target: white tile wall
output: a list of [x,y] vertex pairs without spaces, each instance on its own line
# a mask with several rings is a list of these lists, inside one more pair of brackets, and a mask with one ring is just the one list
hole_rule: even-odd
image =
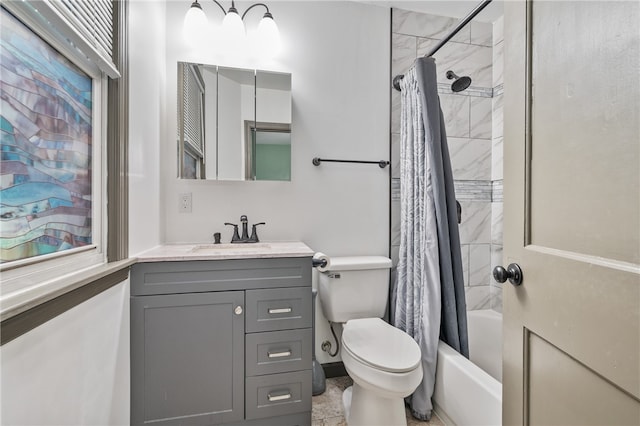
[[[474,45],[462,43],[448,42],[434,56],[437,64],[438,74],[438,82],[447,83],[446,74],[446,70],[452,70],[459,76],[471,76],[473,86],[492,88],[492,47]],[[418,56],[424,55],[433,47],[434,41],[430,39],[419,38],[417,49]]]
[[465,290],[467,310],[491,309],[491,287],[487,286],[474,286],[472,287],[467,287]]
[[476,97],[470,97],[470,137],[478,139],[491,139],[492,135],[492,98]]
[[491,248],[490,244],[469,244],[469,286],[489,286],[490,284],[488,271],[491,266]]
[[469,245],[467,244],[462,244],[461,247],[461,254],[463,266],[463,274],[465,286],[469,286]]
[[[399,9],[393,9],[392,33],[396,33],[410,35],[427,38],[440,39],[449,33],[450,29],[457,24],[458,19],[454,18],[406,11]],[[469,43],[470,39],[470,27],[466,26],[451,40],[465,43]]]
[[448,143],[454,179],[457,180],[489,180],[491,172],[492,141],[488,139],[476,139],[448,137]]
[[503,136],[503,95],[498,95],[492,99],[493,104],[492,107],[493,111],[492,124],[492,138],[498,138]]
[[470,101],[468,96],[440,94],[440,104],[444,116],[447,135],[449,137],[468,138],[470,135]]
[[464,201],[460,201],[462,209],[462,222],[459,227],[460,231],[460,239],[462,244],[479,243],[491,243],[491,202]]
[[[400,230],[401,224],[400,220],[394,220],[391,224],[391,245],[400,245]],[[392,200],[391,205],[391,213],[392,217],[400,219],[401,215],[401,205],[399,200]]]
[[492,155],[491,176],[491,180],[495,181],[503,179],[503,137],[501,136],[499,137],[494,137],[492,140]]
[[501,313],[503,312],[502,306],[503,302],[503,291],[502,287],[490,286],[490,308]]
[[503,245],[503,202],[492,202],[491,205],[492,212],[491,215],[491,242],[494,244]]
[[403,74],[410,68],[417,56],[417,37],[394,33],[392,36],[392,45],[393,53],[391,63],[392,75]]
[[498,18],[493,24],[493,44],[494,46],[503,41],[503,17]]
[[472,21],[469,25],[471,35],[470,42],[472,44],[490,47],[494,44],[492,42],[493,36],[493,25],[489,23],[480,22]]
[[[502,188],[503,170],[503,110],[502,105],[504,58],[503,23],[503,17],[493,23],[493,67],[492,71],[493,77],[494,99],[492,107],[492,179],[494,188]],[[500,200],[492,203],[492,229],[491,262],[492,268],[498,265],[504,265],[503,254],[503,213],[502,190],[499,194],[495,193],[494,200]],[[491,278],[491,308],[502,313],[502,285]]]
[[[502,244],[491,244],[491,262],[493,266],[504,265],[503,254],[503,248]],[[491,285],[501,287],[502,284],[495,281],[496,280],[491,279]]]
[[504,57],[504,42],[501,42],[493,47],[493,58],[492,77],[493,87],[497,86],[503,83]]
[[401,93],[393,89],[391,96],[391,134],[400,134],[401,104]]
[[400,133],[391,133],[391,170],[392,178],[400,178]]

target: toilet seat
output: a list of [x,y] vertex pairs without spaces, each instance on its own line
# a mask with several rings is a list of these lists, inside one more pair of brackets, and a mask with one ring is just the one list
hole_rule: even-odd
[[343,349],[358,361],[373,368],[392,373],[403,373],[413,371],[419,366],[421,359],[421,352],[417,343],[405,332],[390,325],[379,318],[365,318],[348,321],[344,326],[342,335]]

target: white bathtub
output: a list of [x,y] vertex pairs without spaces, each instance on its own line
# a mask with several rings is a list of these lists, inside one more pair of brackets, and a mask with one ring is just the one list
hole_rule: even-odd
[[488,425],[501,425],[502,401],[502,359],[502,318],[501,314],[491,310],[468,311],[468,322],[470,361],[443,342],[439,342],[435,389],[433,397],[434,409],[438,415],[447,425],[469,426]]

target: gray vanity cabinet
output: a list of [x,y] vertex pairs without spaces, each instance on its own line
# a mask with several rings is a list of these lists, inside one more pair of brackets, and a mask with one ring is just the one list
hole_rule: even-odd
[[309,425],[311,421],[311,258],[276,258],[272,259],[256,259],[139,263],[133,266],[131,276],[131,424],[178,425]]
[[189,424],[214,424],[235,422],[243,419],[243,387],[237,385],[237,378],[244,376],[243,354],[244,318],[234,313],[235,306],[244,306],[244,291],[225,292],[200,293],[137,297],[131,300],[132,342],[132,386],[132,411],[133,425],[152,421],[156,424],[174,424],[189,420]]

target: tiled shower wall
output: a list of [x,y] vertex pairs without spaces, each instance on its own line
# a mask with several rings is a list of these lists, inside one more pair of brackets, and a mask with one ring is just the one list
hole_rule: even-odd
[[[493,308],[502,311],[501,286],[491,279],[492,265],[502,264],[502,24],[500,19],[495,24],[472,22],[463,29],[434,55],[437,65],[438,91],[444,116],[453,171],[456,196],[462,207],[462,222],[460,226],[464,275],[468,310]],[[459,19],[392,9],[392,76],[405,73],[417,57],[421,57],[454,27]],[[400,93],[392,89],[391,150],[392,167],[391,216],[391,247],[393,263],[397,266],[400,240]],[[467,75],[472,78],[472,85],[465,91],[458,93],[451,92],[451,81],[446,78],[446,70],[451,70],[460,76]]]

